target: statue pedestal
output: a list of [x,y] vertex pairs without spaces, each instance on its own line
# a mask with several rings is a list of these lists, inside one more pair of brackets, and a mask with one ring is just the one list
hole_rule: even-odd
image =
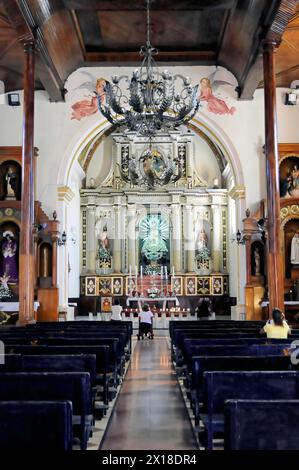
[[291,277],[292,281],[294,281],[295,282],[298,278],[299,280],[299,264],[294,264],[292,265],[291,266]]

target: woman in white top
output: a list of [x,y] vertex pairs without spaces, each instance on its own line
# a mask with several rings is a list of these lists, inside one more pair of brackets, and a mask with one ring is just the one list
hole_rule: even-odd
[[118,299],[117,298],[114,302],[114,306],[113,304],[112,309],[111,321],[121,321],[122,319],[121,312],[122,314],[122,307]]
[[144,304],[142,311],[139,312],[139,318],[140,322],[139,327],[139,332],[137,336],[138,340],[139,340],[141,336],[143,340],[145,334],[147,336],[151,339],[153,339],[154,335],[153,337],[152,324],[153,314],[150,309],[148,304]]

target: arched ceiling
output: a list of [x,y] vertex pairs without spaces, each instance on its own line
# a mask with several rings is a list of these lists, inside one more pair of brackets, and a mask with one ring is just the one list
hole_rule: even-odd
[[[37,68],[36,89],[47,89],[51,100],[58,101],[64,98],[64,84],[68,76],[80,66],[135,65],[140,64],[139,48],[145,41],[145,0],[21,0],[0,0],[0,79],[5,82],[6,91],[23,88],[23,59],[22,42],[35,40],[37,48]],[[152,44],[159,49],[159,63],[187,65],[222,65],[232,72],[238,80],[240,98],[250,99],[262,78],[261,47],[262,40],[269,37],[279,40],[294,12],[298,0],[152,0]],[[298,21],[296,17],[290,23],[277,56],[278,85],[282,86],[292,77],[296,75],[298,60]]]

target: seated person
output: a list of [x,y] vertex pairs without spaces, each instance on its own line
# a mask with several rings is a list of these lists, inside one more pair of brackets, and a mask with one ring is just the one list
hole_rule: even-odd
[[291,332],[291,330],[284,318],[284,315],[279,309],[275,308],[272,313],[273,320],[269,320],[266,324],[260,331],[261,334],[266,333],[268,339],[286,339]]
[[139,332],[137,336],[137,337],[139,341],[140,337],[143,339],[145,334],[145,336],[147,336],[151,339],[153,339],[153,327],[152,329],[153,314],[150,309],[148,304],[144,304],[143,308],[142,306],[142,311],[138,313],[140,323],[139,326]]

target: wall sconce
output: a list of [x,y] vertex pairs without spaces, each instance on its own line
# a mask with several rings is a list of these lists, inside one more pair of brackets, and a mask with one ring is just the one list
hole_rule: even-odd
[[243,246],[245,243],[245,239],[239,229],[238,230],[233,241],[236,241],[238,245],[242,244]]
[[58,238],[57,242],[59,246],[63,246],[65,245],[67,240],[67,236],[65,231],[63,231],[61,238]]

